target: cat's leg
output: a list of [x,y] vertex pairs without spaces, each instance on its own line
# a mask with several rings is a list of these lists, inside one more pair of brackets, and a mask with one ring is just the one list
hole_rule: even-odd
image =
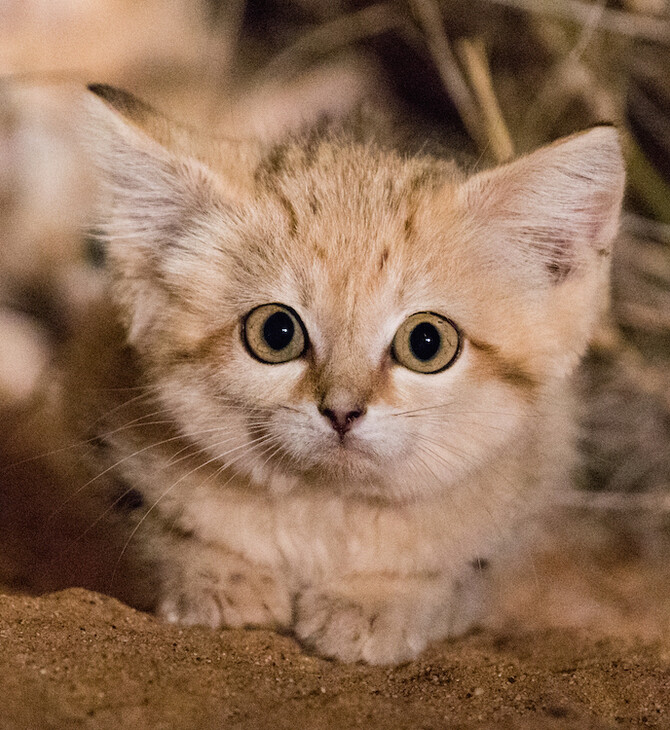
[[167,621],[189,625],[203,625],[211,627],[259,627],[280,628],[289,627],[292,615],[291,596],[286,582],[279,573],[268,568],[252,564],[243,557],[216,545],[207,544],[191,536],[166,535],[152,541],[153,562],[159,572],[159,585],[156,606],[156,614]]
[[472,566],[457,579],[439,575],[425,575],[393,577],[385,574],[358,575],[305,590],[297,597],[295,632],[299,639],[318,654],[346,661],[363,661],[373,664],[393,664],[413,659],[432,641],[464,633],[479,619],[483,612],[486,576],[479,566]]
[[[86,476],[92,474],[98,488],[94,513],[105,515],[120,546],[120,555],[125,557],[123,571],[112,569],[114,592],[124,600],[143,609],[155,612],[159,617],[172,623],[221,627],[263,627],[281,629],[291,626],[293,590],[285,573],[265,565],[252,562],[220,541],[204,540],[192,524],[182,524],[184,511],[181,499],[164,506],[160,495],[138,477],[160,472],[161,464],[136,462],[126,463],[123,457],[115,461],[122,451],[113,451],[108,443],[95,445],[104,458],[90,464]],[[126,466],[126,474],[114,466]],[[114,555],[112,561],[119,565],[121,560]]]

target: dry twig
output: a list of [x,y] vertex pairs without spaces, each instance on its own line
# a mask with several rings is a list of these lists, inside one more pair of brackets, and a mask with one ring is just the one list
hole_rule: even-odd
[[480,122],[480,115],[477,103],[461,72],[445,32],[439,8],[435,0],[410,0],[410,1],[426,39],[427,45],[447,93],[453,102],[468,132],[482,152],[486,150],[488,140]]
[[389,3],[379,3],[349,14],[338,17],[307,32],[294,43],[274,57],[260,73],[256,80],[261,83],[278,78],[287,79],[303,70],[305,63],[317,58],[322,58],[340,49],[359,41],[379,35],[403,25],[405,21],[397,14]]
[[490,71],[482,39],[461,39],[456,47],[479,105],[486,132],[486,137],[493,157],[497,163],[506,162],[514,156],[514,145],[501,111],[494,90]]
[[[627,37],[638,38],[660,42],[665,44],[670,43],[670,24],[659,17],[646,16],[610,8],[604,8],[599,26],[603,30]],[[593,11],[593,4],[579,0],[563,0],[556,2],[549,0],[488,0],[493,3],[541,15],[565,19],[581,25],[588,25]]]
[[616,492],[588,492],[580,490],[570,490],[558,496],[557,500],[563,507],[590,510],[626,512],[637,511],[650,511],[655,513],[670,512],[670,494],[664,493],[638,493]]
[[543,138],[544,128],[548,127],[558,117],[575,96],[585,96],[585,89],[589,89],[589,94],[592,94],[592,85],[584,83],[590,75],[581,62],[583,54],[602,22],[606,0],[599,0],[589,7],[590,11],[576,42],[554,65],[548,73],[540,90],[524,115],[523,127],[520,132],[520,138]]

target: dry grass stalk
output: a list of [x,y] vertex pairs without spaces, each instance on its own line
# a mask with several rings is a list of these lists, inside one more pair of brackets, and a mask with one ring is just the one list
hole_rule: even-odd
[[670,413],[670,381],[667,374],[662,370],[649,363],[641,352],[631,343],[624,336],[614,325],[603,324],[600,328],[598,335],[591,344],[592,350],[605,354],[611,352],[621,366],[622,370],[641,392],[646,393],[656,398]]
[[561,494],[558,499],[560,506],[588,510],[627,512],[632,511],[650,511],[656,514],[663,512],[670,512],[670,493],[630,493],[608,492],[590,492],[571,490]]
[[502,163],[511,159],[514,155],[514,145],[497,100],[484,45],[482,39],[462,39],[456,44],[456,48],[479,106],[481,113],[487,141],[492,156],[497,163]]
[[[600,22],[600,26],[602,30],[624,36],[654,41],[666,44],[670,42],[670,23],[654,16],[648,16],[604,7]],[[557,3],[550,0],[488,0],[490,2],[544,16],[568,20],[581,25],[588,25],[593,11],[593,4],[579,0],[563,0]]]
[[400,27],[405,23],[389,3],[378,3],[349,14],[340,16],[331,21],[322,24],[307,32],[294,43],[274,57],[256,77],[256,81],[260,83],[278,79],[288,80],[304,69],[307,61],[326,57],[350,45]]
[[461,71],[444,29],[439,7],[434,0],[411,0],[411,5],[419,22],[432,57],[446,91],[454,103],[468,132],[477,145],[481,153],[497,163],[506,162],[514,156],[514,145],[497,100],[484,45],[482,39],[460,39],[455,46],[466,75]]
[[246,4],[246,0],[229,0],[223,7],[224,16],[219,22],[225,37],[225,41],[219,45],[220,52],[225,55],[220,64],[222,69],[232,69],[234,65],[238,52],[238,48],[241,37],[242,28]]
[[[597,87],[592,83],[594,79],[581,61],[583,55],[600,26],[605,8],[605,0],[599,0],[591,6],[591,11],[575,43],[555,61],[552,69],[548,72],[541,88],[525,113],[523,127],[520,131],[520,138],[524,139],[530,136],[541,139],[545,136],[543,128],[552,124],[565,110],[575,97],[585,96],[584,89]],[[598,118],[605,119],[602,113]]]
[[656,170],[630,135],[627,139],[627,155],[629,184],[640,198],[650,214],[659,221],[666,224],[670,224],[670,186]]
[[431,55],[447,93],[453,102],[468,132],[479,148],[483,152],[487,150],[487,135],[480,122],[480,111],[476,100],[461,72],[444,29],[442,17],[438,6],[435,0],[409,0],[424,34]]

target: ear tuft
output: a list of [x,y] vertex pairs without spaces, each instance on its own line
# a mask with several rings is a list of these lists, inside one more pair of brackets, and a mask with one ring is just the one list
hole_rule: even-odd
[[149,105],[125,91],[109,85],[94,83],[87,86],[88,90],[103,100],[123,116],[139,123],[150,118],[160,116]]

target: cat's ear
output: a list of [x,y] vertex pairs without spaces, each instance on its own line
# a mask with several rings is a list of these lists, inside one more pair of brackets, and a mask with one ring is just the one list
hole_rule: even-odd
[[524,322],[524,332],[532,330],[538,361],[546,371],[562,377],[571,371],[584,351],[607,304],[611,244],[617,231],[624,186],[624,167],[618,134],[613,127],[599,126],[588,131],[566,138],[503,166],[474,176],[457,188],[472,244],[481,254],[483,264],[514,303],[515,320]]
[[132,123],[163,145],[169,144],[169,130],[167,120],[149,105],[124,90],[104,84],[90,84],[87,88],[92,94],[100,99],[110,108],[116,111],[120,117],[124,118],[127,122]]
[[532,267],[547,284],[559,284],[597,265],[598,260],[606,260],[617,231],[625,176],[619,137],[614,127],[602,125],[566,138],[503,166],[475,175],[460,190],[467,208],[496,248],[501,265]]
[[228,205],[224,181],[195,156],[186,153],[167,120],[128,93],[107,86],[93,85],[84,99],[86,121],[83,132],[85,144],[99,176],[101,190],[99,215],[110,269],[115,283],[114,291],[126,321],[130,341],[136,344],[153,325],[169,297],[165,271],[178,270],[188,272],[189,262],[206,253],[207,240],[193,233],[206,226],[205,216],[223,212]]

